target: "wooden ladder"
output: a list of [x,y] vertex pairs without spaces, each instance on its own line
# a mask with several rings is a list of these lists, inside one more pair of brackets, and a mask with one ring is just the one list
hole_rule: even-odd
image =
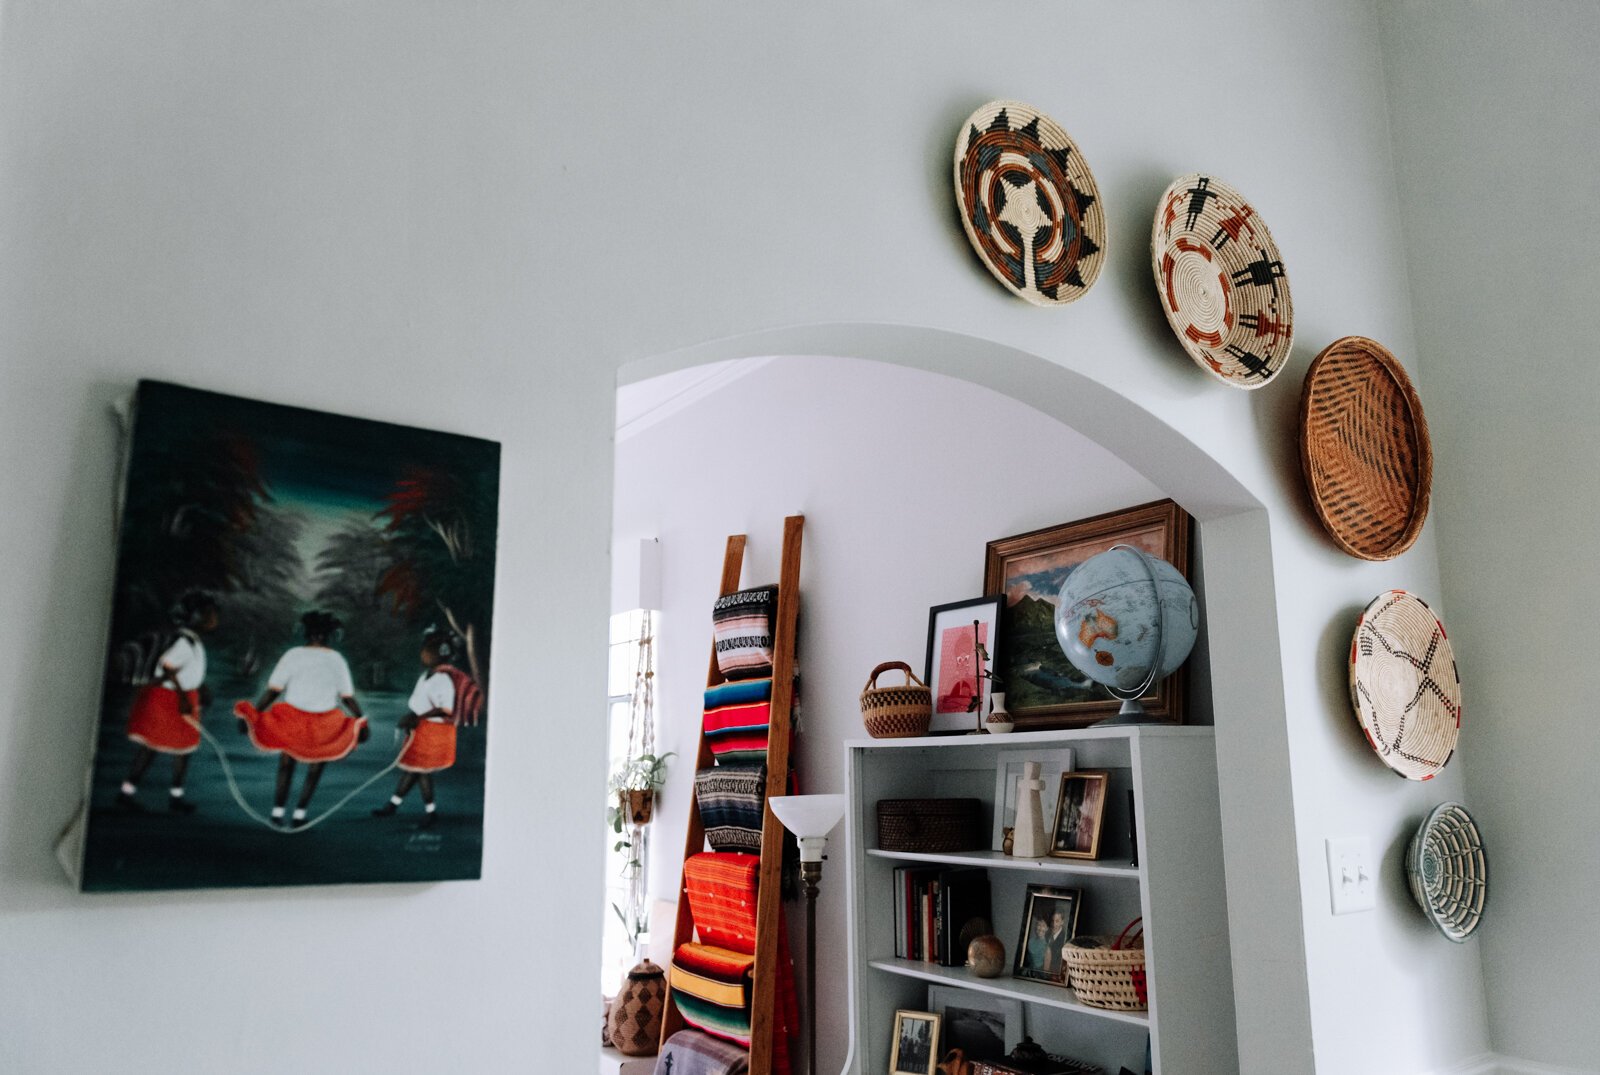
[[[768,802],[764,809],[757,893],[757,920],[751,1008],[750,1075],[770,1075],[777,996],[783,830]],[[789,763],[801,553],[804,516],[796,515],[785,518],[773,643],[771,707],[766,764],[766,799],[786,794]],[[725,596],[739,590],[746,535],[731,535],[727,540],[719,595]],[[694,926],[685,882],[680,882],[672,952],[693,939]],[[692,785],[684,860],[706,850],[704,829]],[[663,1019],[662,1044],[685,1025],[671,988],[670,978]],[[701,723],[696,771],[711,767],[715,761]],[[716,687],[727,681],[720,671],[713,640],[706,687]]]

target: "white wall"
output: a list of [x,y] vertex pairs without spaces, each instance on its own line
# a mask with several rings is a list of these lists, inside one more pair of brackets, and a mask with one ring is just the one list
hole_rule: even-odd
[[[616,445],[614,537],[618,550],[633,549],[639,537],[660,536],[663,554],[663,597],[658,666],[659,748],[678,751],[651,838],[651,890],[671,897],[678,889],[709,650],[711,604],[717,595],[725,539],[731,532],[748,534],[744,585],[777,582],[783,518],[787,514],[806,514],[799,649],[804,733],[797,744],[796,763],[805,791],[844,791],[842,740],[863,737],[858,697],[871,669],[884,660],[902,660],[922,676],[929,607],[982,594],[986,541],[1162,498],[1160,491],[1104,449],[1029,406],[967,382],[880,363],[813,357],[778,359]],[[819,1072],[838,1072],[848,1055],[845,875],[837,868],[824,878],[818,907]],[[803,953],[803,916],[791,904],[796,954]],[[904,682],[891,672],[883,684]]]
[[[7,555],[0,563],[0,647],[14,658],[0,694],[0,1000],[7,1013],[0,1067],[16,1070],[383,1070],[442,1063],[491,1072],[592,1061],[593,998],[559,983],[587,980],[597,958],[601,906],[562,879],[600,876],[600,855],[575,834],[600,830],[601,726],[577,720],[602,692],[614,372],[622,362],[771,326],[858,322],[929,326],[1014,347],[1127,395],[1231,471],[1269,511],[1280,657],[1262,672],[1264,721],[1284,709],[1294,804],[1263,823],[1295,828],[1304,952],[1260,964],[1256,989],[1284,999],[1278,1031],[1247,1045],[1247,1070],[1352,1070],[1421,1071],[1485,1050],[1477,952],[1443,945],[1408,906],[1396,874],[1398,840],[1435,799],[1462,794],[1456,769],[1425,788],[1399,784],[1366,755],[1345,708],[1341,659],[1356,608],[1392,584],[1438,592],[1432,531],[1398,564],[1348,561],[1314,531],[1290,445],[1300,374],[1325,341],[1355,331],[1382,339],[1415,364],[1375,15],[1369,4],[1008,4],[1000,21],[953,0],[917,4],[512,6],[503,3],[9,0],[0,7],[0,336],[8,390],[0,399]],[[488,436],[504,442],[497,692],[523,700],[492,731],[484,882],[423,888],[82,898],[62,886],[47,850],[72,808],[91,721],[110,574],[111,437],[103,405],[138,376]],[[1111,227],[1107,269],[1089,296],[1068,310],[1040,311],[1012,299],[974,262],[950,208],[949,155],[958,124],[979,102],[1002,94],[1036,102],[1071,130],[1098,176]],[[1213,383],[1180,354],[1155,307],[1144,247],[1154,200],[1171,176],[1210,167],[1252,194],[1284,250],[1295,289],[1299,345],[1280,383],[1248,396]],[[1331,920],[1323,897],[1322,836],[1364,832],[1388,850],[1379,912]],[[423,989],[466,998],[439,1035],[415,1031]],[[93,1034],[68,1025],[60,997],[102,1017]]]
[[1481,939],[1493,1042],[1500,1054],[1600,1071],[1600,1021],[1577,1016],[1600,1003],[1600,856],[1594,854],[1600,804],[1593,788],[1600,752],[1594,729],[1600,675],[1588,655],[1600,648],[1594,601],[1600,593],[1600,567],[1591,551],[1600,520],[1596,456],[1600,392],[1593,328],[1600,267],[1593,250],[1600,223],[1600,91],[1593,60],[1600,45],[1600,7],[1565,3],[1506,4],[1396,3],[1385,8],[1385,50],[1426,402],[1436,448],[1436,497],[1448,616],[1466,688],[1463,733],[1472,806],[1483,828],[1492,867],[1490,901]]

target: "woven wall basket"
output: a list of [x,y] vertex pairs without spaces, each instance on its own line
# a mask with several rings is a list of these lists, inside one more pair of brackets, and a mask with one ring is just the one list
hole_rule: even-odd
[[1270,382],[1285,365],[1293,343],[1293,311],[1289,283],[1268,226],[1238,191],[1215,177],[1196,173],[1179,177],[1168,187],[1158,203],[1151,241],[1152,265],[1164,312],[1185,351],[1204,369],[1223,382],[1241,389],[1256,389]]
[[1447,802],[1434,809],[1417,831],[1408,848],[1406,868],[1412,896],[1435,926],[1449,939],[1458,943],[1465,941],[1480,925],[1487,898],[1488,868],[1481,834],[1473,818],[1460,803]]
[[1408,375],[1390,352],[1369,338],[1350,336],[1336,341],[1315,358],[1306,376],[1300,411],[1302,468],[1315,510],[1332,539],[1349,555],[1368,560],[1389,560],[1410,549],[1420,534],[1431,501],[1432,449],[1422,406]]
[[1425,602],[1404,590],[1392,590],[1376,597],[1362,614],[1352,644],[1350,658],[1350,689],[1355,715],[1370,745],[1388,767],[1410,780],[1429,780],[1445,767],[1452,756],[1458,740],[1462,710],[1462,692],[1452,648],[1442,624]]
[[1015,101],[992,101],[971,114],[957,139],[954,162],[954,182],[958,208],[967,236],[984,264],[1014,294],[1040,306],[1064,305],[1081,297],[1096,281],[1104,260],[1106,224],[1096,183],[1075,143],[1056,122],[1032,107]]

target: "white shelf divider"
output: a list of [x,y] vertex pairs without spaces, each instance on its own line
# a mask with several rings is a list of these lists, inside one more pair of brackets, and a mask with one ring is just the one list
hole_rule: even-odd
[[874,959],[869,961],[871,966],[881,971],[945,985],[955,985],[978,992],[1022,1000],[1027,1002],[1101,1018],[1148,1027],[1149,1019],[1146,1012],[1126,1012],[1094,1007],[1080,1003],[1069,988],[1005,977],[987,979],[978,977],[964,968],[953,968],[930,963],[897,959]]

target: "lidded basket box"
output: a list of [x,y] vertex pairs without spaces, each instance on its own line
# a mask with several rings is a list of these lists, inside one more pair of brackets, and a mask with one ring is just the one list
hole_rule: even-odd
[[[932,713],[932,692],[913,672],[904,661],[883,662],[874,668],[860,697],[863,720],[868,734],[875,738],[897,738],[922,736],[928,734]],[[878,687],[877,680],[886,671],[902,671],[907,682],[900,686]]]
[[878,848],[885,851],[923,853],[934,853],[985,849],[988,834],[986,830],[982,803],[976,798],[951,798],[947,799],[884,799],[877,802]]

